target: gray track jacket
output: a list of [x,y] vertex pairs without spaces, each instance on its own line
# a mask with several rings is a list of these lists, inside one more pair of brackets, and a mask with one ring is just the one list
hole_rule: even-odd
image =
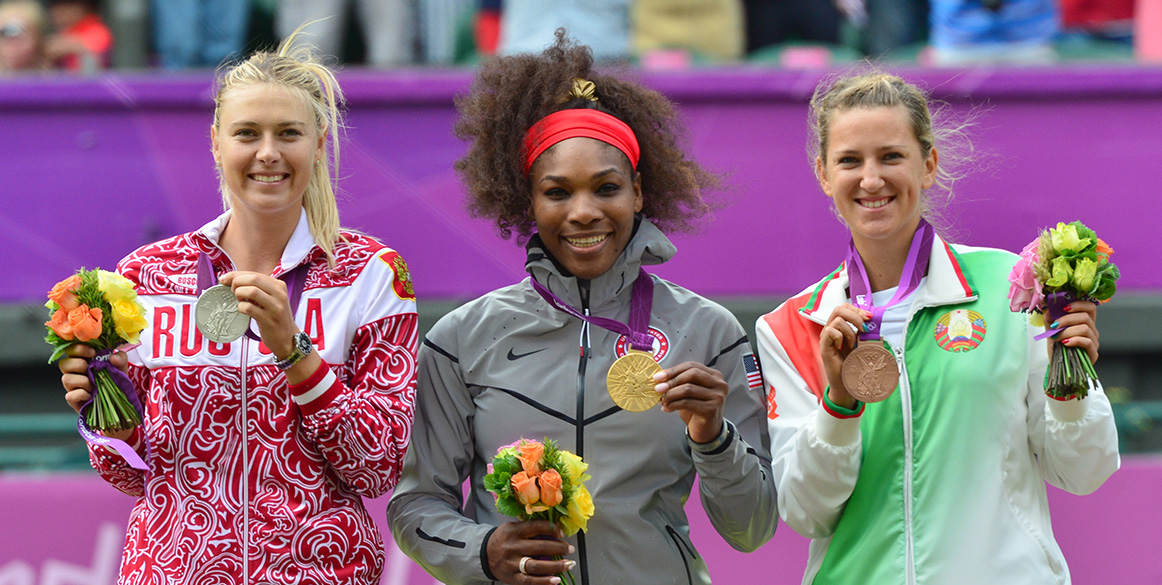
[[[731,388],[725,408],[729,438],[713,452],[702,452],[687,437],[679,413],[664,413],[657,407],[643,413],[623,411],[613,403],[606,390],[606,372],[627,342],[620,335],[582,322],[553,308],[536,293],[528,279],[471,301],[441,319],[428,334],[420,350],[416,416],[402,477],[386,513],[397,545],[439,580],[452,584],[492,582],[484,554],[487,538],[495,526],[514,519],[499,514],[481,480],[498,448],[521,438],[551,438],[586,461],[596,510],[586,532],[567,539],[577,547],[575,577],[584,584],[710,583],[707,566],[690,542],[684,506],[697,473],[703,505],[718,532],[737,550],[752,551],[774,533],[777,515],[775,487],[771,479],[765,397],[752,360],[750,344],[737,320],[723,307],[656,277],[650,329],[656,340],[654,356],[664,368],[692,360],[720,370]],[[610,271],[589,283],[589,302],[583,303],[578,279],[563,276],[534,237],[528,248],[527,271],[567,303],[596,315],[628,321],[631,286],[642,265],[659,264],[674,256],[675,246],[652,224],[642,219],[631,242]],[[472,481],[467,504],[462,499],[463,480]],[[748,387],[748,362],[756,389]]]

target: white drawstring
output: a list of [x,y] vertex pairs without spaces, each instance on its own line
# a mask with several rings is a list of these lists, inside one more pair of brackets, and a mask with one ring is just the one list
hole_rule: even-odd
[[242,466],[242,509],[243,523],[242,530],[243,584],[249,585],[249,499],[248,473],[249,469],[247,433],[248,429],[248,420],[247,416],[248,406],[248,349],[251,342],[249,338],[241,337],[241,384]]

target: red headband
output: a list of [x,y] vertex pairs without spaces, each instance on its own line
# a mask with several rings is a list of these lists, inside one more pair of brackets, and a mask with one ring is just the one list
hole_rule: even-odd
[[583,108],[557,111],[543,118],[531,127],[525,135],[525,149],[527,153],[524,169],[527,175],[534,161],[550,147],[566,139],[577,137],[585,137],[595,139],[616,147],[627,156],[635,171],[640,157],[640,146],[631,128],[621,120],[607,113],[594,109]]

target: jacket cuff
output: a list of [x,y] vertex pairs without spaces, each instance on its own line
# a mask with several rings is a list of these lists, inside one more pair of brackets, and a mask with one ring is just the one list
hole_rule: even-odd
[[1071,400],[1057,400],[1047,396],[1046,402],[1051,415],[1054,420],[1064,423],[1070,423],[1079,421],[1084,417],[1087,412],[1090,401],[1086,398]]
[[847,408],[834,404],[829,398],[829,384],[824,390],[821,403],[824,409],[833,417],[843,419],[852,418],[861,416],[865,408],[865,404],[856,400],[856,408]]
[[[815,424],[817,437],[823,442],[836,447],[845,447],[853,445],[859,442],[861,436],[860,431],[860,424],[861,418],[857,416],[839,418],[828,412],[825,407],[816,410],[816,419]],[[862,403],[860,407],[862,412]]]
[[326,362],[321,361],[320,365],[314,373],[303,382],[289,387],[293,400],[298,406],[303,416],[308,416],[322,410],[328,406],[342,393],[343,385]]
[[496,531],[498,527],[493,527],[487,532],[482,540],[479,554],[482,570],[487,579],[491,581],[498,581],[498,579],[491,573],[487,556],[487,546],[492,534]]
[[708,443],[697,443],[691,438],[687,429],[686,436],[688,444],[692,450],[705,455],[712,455],[721,453],[728,448],[735,438],[736,432],[733,426],[729,421],[724,419],[721,431],[717,437]]

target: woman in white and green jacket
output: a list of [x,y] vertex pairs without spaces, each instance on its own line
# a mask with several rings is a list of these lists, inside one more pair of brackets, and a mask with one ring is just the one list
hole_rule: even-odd
[[[1009,311],[1007,276],[1018,257],[1006,251],[952,245],[935,235],[926,220],[930,188],[948,188],[950,175],[941,167],[936,143],[946,136],[934,131],[925,94],[895,76],[873,73],[822,83],[811,101],[817,180],[852,234],[848,259],[835,271],[758,320],[756,337],[768,396],[773,467],[781,518],[796,531],[813,539],[804,583],[981,584],[1070,583],[1066,562],[1052,535],[1044,481],[1080,495],[1095,491],[1118,467],[1117,439],[1111,407],[1099,384],[1082,400],[1060,401],[1048,398],[1041,388],[1049,353],[1023,315]],[[846,388],[840,367],[862,332],[877,331],[899,368],[898,386],[885,401],[860,404]],[[1064,330],[1054,338],[1099,357],[1094,303],[1077,301],[1057,323]]]

